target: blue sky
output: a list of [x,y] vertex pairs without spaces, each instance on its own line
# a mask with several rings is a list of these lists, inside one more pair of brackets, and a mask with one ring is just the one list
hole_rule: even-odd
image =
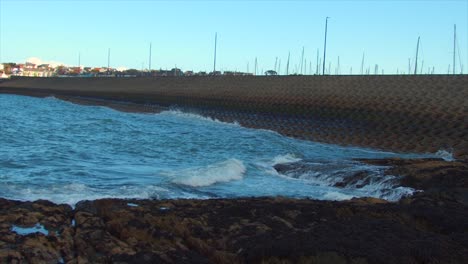
[[281,74],[285,71],[287,56],[291,52],[290,73],[300,66],[301,51],[304,46],[307,66],[312,62],[313,73],[316,69],[317,48],[323,58],[323,46],[325,17],[329,15],[326,68],[331,62],[331,72],[335,73],[339,55],[341,73],[360,72],[362,56],[365,52],[365,69],[369,68],[372,73],[378,63],[379,72],[390,73],[408,71],[408,58],[414,66],[417,37],[421,37],[419,66],[423,64],[423,73],[434,67],[436,73],[447,73],[448,67],[452,63],[453,37],[453,24],[457,25],[458,48],[461,56],[457,58],[457,73],[460,69],[460,60],[464,67],[464,73],[468,72],[468,1],[259,1],[81,1],[52,0],[46,1],[0,0],[0,62],[23,62],[33,56],[46,62],[53,61],[71,65],[78,65],[78,53],[81,53],[81,64],[85,66],[107,66],[107,49],[111,48],[111,67],[148,68],[149,43],[152,43],[152,69],[180,67],[185,70],[211,71],[213,67],[214,34],[218,31],[218,52],[217,69],[246,71],[249,63],[249,70],[253,72],[255,57],[258,61],[258,71],[273,69],[277,56],[281,63]]

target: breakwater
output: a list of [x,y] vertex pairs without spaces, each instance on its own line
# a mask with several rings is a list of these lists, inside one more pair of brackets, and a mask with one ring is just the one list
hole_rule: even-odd
[[291,137],[321,142],[370,147],[407,152],[435,152],[439,150],[446,150],[452,152],[456,158],[466,159],[468,155],[468,132],[466,107],[468,95],[468,75],[425,75],[419,76],[403,75],[389,76],[276,76],[268,77],[246,76],[175,77],[153,78],[16,78],[0,83],[0,92],[39,96],[54,96],[66,98],[88,98],[111,100],[118,102],[129,102],[144,106],[173,107],[228,122],[237,122],[246,127],[270,129]]

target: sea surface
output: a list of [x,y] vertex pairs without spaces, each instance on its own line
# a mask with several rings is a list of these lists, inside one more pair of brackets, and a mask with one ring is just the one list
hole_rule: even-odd
[[[57,203],[66,203],[74,205],[77,201],[110,197],[121,198],[153,198],[157,199],[180,198],[226,198],[260,196],[282,196],[334,200],[340,200],[368,196],[395,200],[416,190],[395,186],[394,179],[399,175],[383,177],[383,168],[352,161],[356,158],[415,157],[434,156],[427,154],[399,154],[368,149],[345,147],[292,139],[271,131],[245,128],[235,123],[224,123],[196,115],[173,110],[155,114],[126,113],[99,106],[84,106],[70,103],[52,97],[40,98],[0,94],[0,197],[21,200],[47,199]],[[315,164],[310,171],[281,175],[274,170],[273,165],[306,160],[310,164]],[[342,188],[334,187],[336,183],[357,172],[366,172],[372,176],[372,181]]]

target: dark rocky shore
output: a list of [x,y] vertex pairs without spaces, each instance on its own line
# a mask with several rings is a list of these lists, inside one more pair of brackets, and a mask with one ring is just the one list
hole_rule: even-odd
[[[403,160],[399,159],[366,160],[365,162],[388,166],[387,174],[401,174],[401,186],[413,187],[423,191],[394,203],[374,198],[363,198],[340,202],[309,200],[299,200],[279,197],[200,200],[130,200],[108,199],[79,202],[74,209],[67,205],[57,205],[47,201],[23,202],[0,199],[0,263],[7,263],[466,263],[468,256],[468,164],[463,162],[450,162],[434,159]],[[38,231],[22,235],[15,228],[38,226],[44,226],[48,233]],[[289,166],[300,168],[301,163]]]

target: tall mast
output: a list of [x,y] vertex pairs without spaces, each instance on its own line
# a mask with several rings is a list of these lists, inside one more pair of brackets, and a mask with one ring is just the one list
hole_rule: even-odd
[[108,48],[108,67],[107,68],[109,74],[110,71],[110,48]]
[[417,73],[418,57],[418,53],[419,47],[420,37],[418,37],[417,45],[416,54],[416,58],[414,72],[415,76]]
[[303,74],[303,70],[304,58],[304,46],[302,50],[301,61],[301,65],[300,70],[301,74]]
[[323,75],[325,74],[325,70],[326,56],[326,48],[327,32],[327,25],[329,17],[326,17],[325,33],[324,47],[324,51],[323,66]]
[[289,75],[289,70],[290,56],[290,52],[288,52],[288,57],[286,69],[286,75]]
[[150,41],[149,52],[149,72],[151,72],[151,67],[152,53],[151,55],[152,51],[152,44]]
[[277,56],[275,60],[274,71],[277,72],[277,66],[278,58]]
[[215,74],[216,70],[216,61],[217,45],[217,31],[215,34],[215,39],[214,54],[214,65],[213,74]]
[[361,76],[364,72],[363,73],[364,65],[365,53],[363,52],[362,60],[361,65]]
[[340,57],[338,56],[337,70],[336,73],[337,75],[340,74]]
[[255,59],[254,75],[257,75],[257,56]]
[[456,49],[456,24],[454,24],[454,35],[453,50],[453,74],[455,74],[455,66],[456,60],[455,62],[456,55],[455,57]]

